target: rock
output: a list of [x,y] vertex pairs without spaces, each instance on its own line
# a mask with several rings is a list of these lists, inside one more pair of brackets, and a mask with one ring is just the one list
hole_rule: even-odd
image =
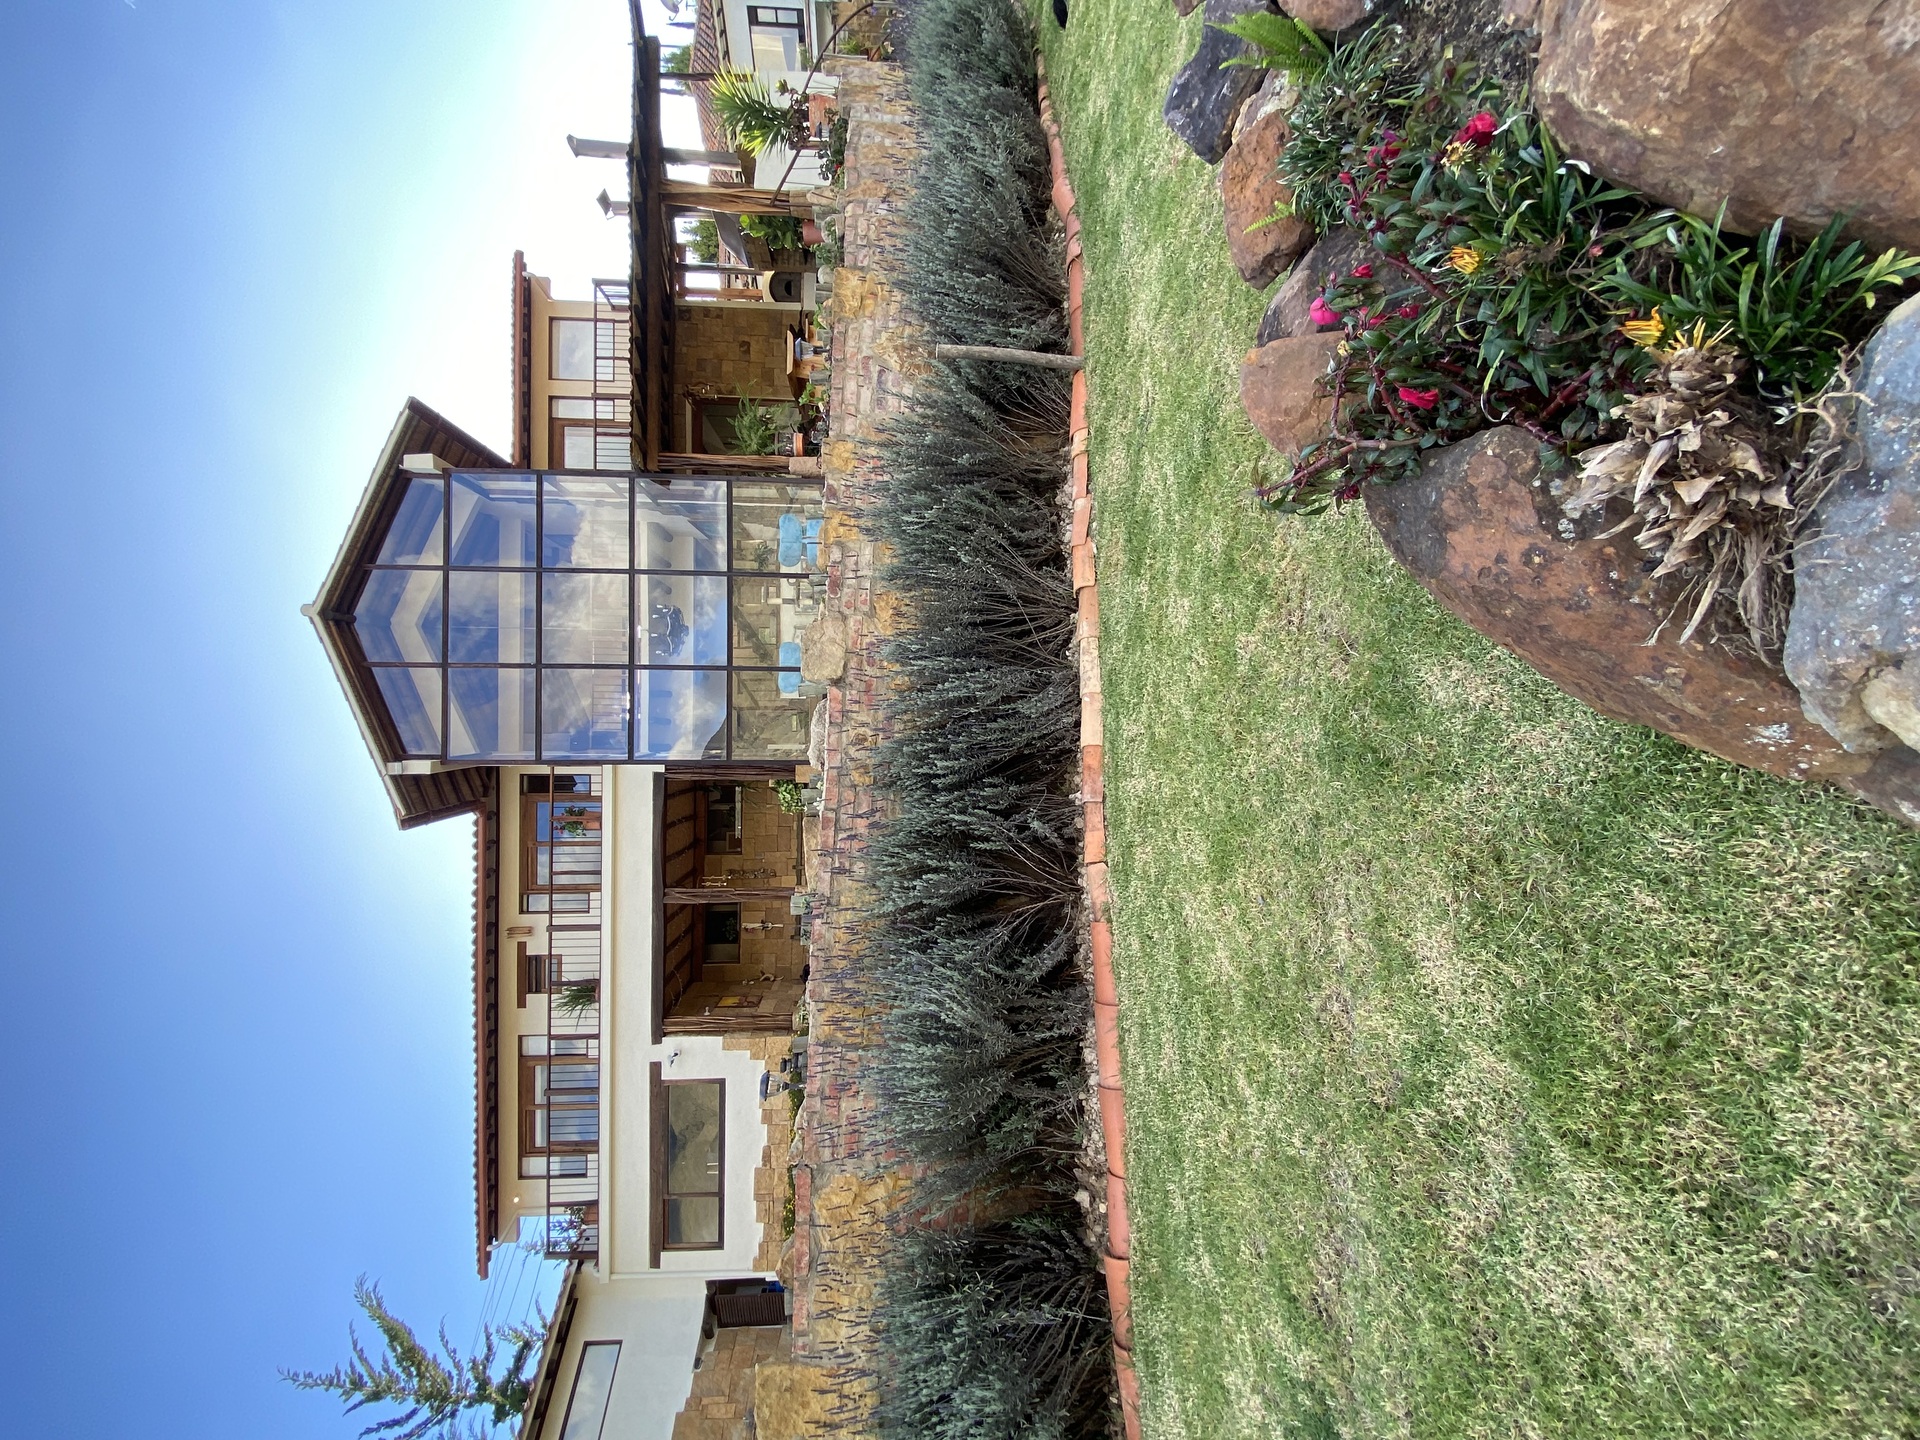
[[1251,351],[1241,365],[1241,402],[1250,420],[1274,448],[1297,458],[1304,445],[1325,436],[1334,410],[1331,396],[1321,393],[1318,382],[1327,374],[1329,363],[1343,338],[1339,331],[1280,339]]
[[849,630],[846,619],[828,610],[819,615],[801,636],[800,674],[803,681],[819,684],[829,684],[839,679],[845,669],[849,642]]
[[1268,8],[1264,0],[1205,0],[1203,31],[1198,50],[1173,79],[1162,111],[1168,127],[1208,164],[1218,164],[1228,150],[1233,126],[1242,105],[1259,86],[1264,72],[1260,68],[1242,65],[1222,67],[1227,60],[1255,53],[1252,46],[1217,27],[1245,14]]
[[1314,233],[1308,222],[1289,216],[1276,219],[1276,206],[1291,201],[1292,193],[1274,172],[1288,134],[1286,110],[1275,108],[1243,129],[1227,153],[1220,170],[1225,225],[1231,258],[1244,281],[1262,290],[1282,274],[1313,243]]
[[1277,339],[1317,333],[1318,329],[1308,314],[1313,300],[1321,296],[1332,279],[1351,272],[1356,265],[1380,258],[1360,232],[1342,227],[1321,237],[1305,255],[1270,300],[1257,330],[1256,345],[1265,345]]
[[1501,427],[1446,448],[1414,480],[1367,488],[1364,503],[1392,553],[1454,615],[1523,659],[1570,694],[1613,719],[1646,725],[1728,760],[1790,779],[1829,779],[1920,825],[1920,765],[1886,764],[1852,755],[1802,714],[1797,694],[1784,677],[1752,655],[1698,642],[1677,644],[1678,625],[1659,626],[1677,596],[1676,576],[1650,582],[1651,564],[1626,537],[1596,538],[1620,516],[1591,516],[1576,525],[1566,520],[1539,470],[1536,441],[1516,427]]
[[1785,668],[1799,689],[1807,713],[1852,751],[1871,754],[1899,742],[1920,750],[1920,296],[1899,306],[1869,344],[1856,386],[1867,402],[1856,415],[1862,463],[1837,480],[1815,507],[1796,557],[1795,595],[1785,650]]
[[1541,37],[1535,89],[1541,114],[1564,148],[1606,175],[1696,214],[1711,216],[1728,200],[1730,228],[1752,233],[1782,214],[1796,230],[1814,231],[1836,213],[1852,212],[1852,229],[1873,245],[1920,246],[1920,14],[1908,0],[1821,0],[1820,4],[1770,0],[1544,0],[1538,19]]
[[1540,0],[1503,0],[1501,11],[1501,21],[1512,29],[1527,30],[1533,28],[1538,17],[1540,6]]
[[1357,24],[1366,18],[1368,11],[1366,0],[1280,0],[1280,8],[1286,13],[1319,31],[1329,32],[1342,30]]
[[1200,0],[1173,0],[1175,10],[1182,17],[1189,15],[1200,4]]
[[1259,86],[1241,109],[1233,127],[1232,143],[1237,145],[1254,123],[1277,110],[1289,110],[1299,97],[1298,89],[1291,84],[1282,72],[1268,70]]

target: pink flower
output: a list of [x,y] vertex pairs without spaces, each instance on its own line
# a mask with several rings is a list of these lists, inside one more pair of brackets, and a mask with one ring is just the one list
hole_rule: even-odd
[[1474,115],[1454,134],[1452,143],[1484,147],[1488,145],[1499,124],[1492,112],[1482,111]]
[[1385,323],[1386,317],[1384,313],[1378,314],[1366,314],[1364,320],[1364,328],[1369,329],[1377,328]]
[[1340,318],[1323,297],[1316,297],[1310,306],[1309,315],[1312,322],[1317,326],[1325,326],[1339,323]]
[[1398,317],[1404,319],[1415,319],[1420,313],[1420,307],[1417,303],[1409,302],[1399,307],[1395,312]]
[[1428,410],[1434,408],[1437,402],[1439,392],[1435,389],[1418,389],[1402,385],[1396,388],[1399,400],[1415,409]]
[[1336,179],[1343,185],[1349,188],[1354,187],[1354,178],[1351,172],[1342,170],[1338,175]]
[[1351,269],[1351,277],[1364,279],[1372,278],[1374,272],[1370,264],[1364,262]]

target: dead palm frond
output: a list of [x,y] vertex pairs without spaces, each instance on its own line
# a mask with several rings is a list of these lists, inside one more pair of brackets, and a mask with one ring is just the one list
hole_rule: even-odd
[[1626,498],[1633,512],[1607,536],[1638,527],[1637,545],[1659,559],[1653,578],[1677,574],[1687,581],[1682,597],[1693,604],[1679,639],[1690,640],[1718,602],[1730,604],[1762,655],[1780,643],[1795,506],[1785,467],[1768,452],[1777,444],[1764,420],[1736,389],[1745,361],[1725,343],[1725,331],[1709,337],[1700,325],[1656,354],[1661,362],[1644,389],[1611,412],[1628,427],[1626,438],[1579,454],[1580,488],[1562,507],[1573,516]]

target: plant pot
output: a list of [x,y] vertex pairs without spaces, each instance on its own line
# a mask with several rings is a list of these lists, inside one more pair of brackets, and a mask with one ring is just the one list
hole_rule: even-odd
[[804,219],[801,223],[802,236],[804,243],[808,246],[816,246],[822,243],[824,236],[820,225],[814,219]]

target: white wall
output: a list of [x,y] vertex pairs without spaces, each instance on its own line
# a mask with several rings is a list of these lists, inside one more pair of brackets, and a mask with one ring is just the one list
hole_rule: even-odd
[[541,1435],[527,1440],[556,1440],[561,1434],[582,1347],[592,1340],[620,1340],[621,1349],[610,1394],[602,1440],[670,1440],[674,1420],[690,1393],[705,1297],[704,1284],[691,1279],[604,1280],[590,1268],[583,1268],[576,1285],[577,1309]]
[[[762,1273],[753,1266],[763,1236],[754,1205],[753,1181],[767,1138],[758,1098],[764,1066],[745,1051],[725,1049],[720,1036],[667,1036],[663,1045],[652,1044],[655,838],[654,784],[662,766],[610,765],[602,768],[603,812],[600,1175],[601,1226],[599,1272],[607,1277],[675,1276],[728,1279]],[[651,1261],[651,1103],[649,1066],[659,1062],[663,1080],[719,1079],[725,1083],[723,1249],[664,1253],[658,1270]],[[500,1172],[505,1230],[512,1231],[512,1217],[540,1211],[545,1191],[541,1183],[519,1181],[518,1036],[544,1032],[547,1016],[545,997],[530,997],[525,1010],[515,1006],[516,938],[507,929],[527,926],[529,953],[545,952],[547,917],[518,914],[520,769],[502,767],[501,787]]]
[[[667,1036],[659,1046],[651,1043],[654,852],[656,830],[653,805],[655,766],[611,766],[606,875],[611,982],[603,982],[603,1172],[601,1269],[610,1278],[664,1273],[707,1277],[751,1275],[761,1238],[752,1192],[754,1171],[767,1141],[759,1106],[759,1083],[765,1067],[745,1051],[725,1050],[720,1036]],[[726,1085],[723,1250],[664,1252],[658,1271],[650,1267],[651,1227],[650,1064],[660,1063],[663,1080],[721,1079]]]

